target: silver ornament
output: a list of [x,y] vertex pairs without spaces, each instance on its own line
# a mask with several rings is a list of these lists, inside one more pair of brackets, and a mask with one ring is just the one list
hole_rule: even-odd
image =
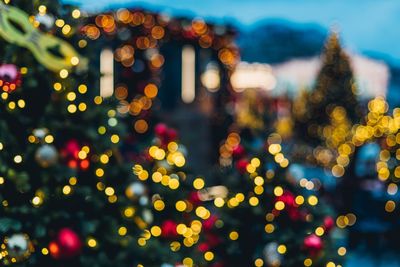
[[44,144],[46,145],[43,145],[39,148],[38,149],[35,154],[35,158],[38,163],[41,167],[46,168],[53,165],[57,162],[58,158],[58,153],[55,147],[52,145]]
[[28,235],[24,234],[15,234],[10,237],[6,237],[4,240],[5,247],[5,251],[8,259],[12,261],[21,261],[26,259],[30,256],[34,249],[33,246],[32,242],[30,240]]
[[263,252],[264,259],[268,266],[279,266],[282,260],[282,255],[278,253],[277,248],[278,250],[278,245],[276,242],[273,242],[269,243],[264,247]]

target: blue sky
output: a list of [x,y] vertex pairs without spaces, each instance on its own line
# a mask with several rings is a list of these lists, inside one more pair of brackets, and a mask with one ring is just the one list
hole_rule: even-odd
[[235,19],[245,27],[249,26],[263,19],[271,19],[278,18],[300,23],[316,23],[328,28],[335,24],[341,31],[341,36],[347,48],[357,52],[377,52],[385,54],[396,60],[400,60],[400,0],[298,0],[201,0],[197,1],[191,0],[148,0],[144,1],[122,0],[64,0],[64,2],[80,3],[86,10],[97,11],[110,5],[110,3],[134,7],[135,6],[146,7],[156,11],[161,11],[178,15],[199,16],[220,21]]

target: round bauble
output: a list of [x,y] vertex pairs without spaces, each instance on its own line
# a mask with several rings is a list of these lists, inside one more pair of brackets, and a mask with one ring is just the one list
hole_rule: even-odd
[[154,128],[154,130],[155,134],[159,137],[163,137],[167,134],[168,128],[168,126],[166,124],[162,123],[158,123]]
[[51,242],[49,246],[52,257],[56,259],[71,258],[78,256],[81,252],[82,246],[82,242],[80,238],[76,232],[69,228],[63,228],[58,232],[57,237],[55,241]]
[[177,227],[177,223],[172,220],[165,220],[161,225],[162,233],[162,237],[169,238],[174,238],[178,236],[176,228]]
[[54,146],[52,145],[45,144],[38,148],[38,149],[35,154],[35,158],[39,165],[44,168],[50,167],[56,163],[58,159],[58,152]]
[[264,259],[267,264],[267,266],[280,266],[280,264],[282,260],[282,255],[278,253],[278,244],[275,242],[271,242],[266,245],[263,250],[263,255]]
[[7,253],[7,258],[11,259],[11,261],[14,261],[19,262],[24,260],[28,258],[34,250],[33,244],[32,243],[28,235],[24,234],[15,234],[11,236],[4,239],[5,249]]
[[322,239],[318,236],[314,234],[311,234],[304,239],[304,246],[307,251],[313,256],[317,255],[323,248],[323,244]]
[[9,93],[17,89],[17,87],[21,85],[21,74],[19,70],[16,65],[12,64],[2,64],[4,65],[0,65],[0,88],[4,91]]

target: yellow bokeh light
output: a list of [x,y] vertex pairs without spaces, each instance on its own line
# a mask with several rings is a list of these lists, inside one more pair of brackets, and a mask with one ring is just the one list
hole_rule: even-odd
[[347,251],[345,247],[340,247],[338,250],[338,255],[343,256],[347,253]]
[[209,251],[207,251],[204,255],[204,259],[207,261],[212,261],[214,259],[214,255],[213,252]]
[[385,207],[385,211],[388,212],[393,212],[395,209],[396,205],[394,201],[390,200],[386,202]]
[[87,243],[89,247],[94,248],[97,246],[97,241],[93,238],[89,238],[87,242]]
[[229,238],[232,240],[236,240],[240,237],[239,236],[238,232],[234,231],[233,231],[229,233]]
[[269,234],[274,232],[275,228],[273,224],[266,224],[265,229],[264,227],[265,232]]
[[81,14],[80,10],[76,9],[75,8],[72,12],[72,14],[71,14],[73,18],[78,19],[79,18]]
[[177,201],[175,205],[176,209],[181,212],[185,211],[187,207],[187,205],[185,201],[179,200],[181,201]]
[[259,204],[259,200],[258,198],[253,196],[253,198],[252,196],[249,200],[249,204],[252,206],[257,206]]
[[201,178],[196,178],[193,182],[193,187],[198,190],[202,189],[204,187],[205,183],[203,179]]
[[68,195],[70,194],[72,190],[71,186],[67,185],[65,185],[62,190],[63,192],[63,194]]
[[165,204],[164,201],[160,200],[156,200],[153,205],[154,207],[157,211],[161,211],[165,208]]
[[69,74],[67,70],[66,69],[62,69],[59,73],[60,77],[63,79],[67,78]]
[[105,190],[105,194],[108,196],[111,196],[115,194],[115,190],[111,187],[107,187]]
[[160,227],[158,226],[153,226],[150,231],[153,236],[157,237],[161,235],[161,231],[162,232]]
[[308,267],[312,265],[312,260],[308,258],[306,259],[305,259],[303,263],[304,263],[304,266]]
[[283,201],[277,201],[275,204],[275,209],[278,210],[283,210],[285,207],[285,205]]
[[214,205],[217,207],[222,207],[225,203],[224,199],[220,197],[218,197],[214,199]]
[[257,267],[262,267],[264,265],[264,261],[262,259],[258,258],[254,261],[254,265]]
[[133,217],[135,213],[135,209],[132,207],[127,207],[124,211],[124,216],[128,218],[129,218]]
[[277,249],[278,253],[283,254],[285,254],[287,250],[286,246],[282,244],[283,245],[279,245]]
[[283,192],[283,188],[279,186],[278,186],[274,188],[274,195],[277,196],[282,196]]
[[308,203],[312,206],[314,206],[318,204],[318,198],[315,196],[312,195],[308,197]]
[[127,228],[123,226],[121,226],[118,230],[118,234],[121,236],[125,236],[127,233]]
[[316,227],[315,234],[318,236],[322,236],[323,235],[325,231],[323,227],[318,227],[317,229]]

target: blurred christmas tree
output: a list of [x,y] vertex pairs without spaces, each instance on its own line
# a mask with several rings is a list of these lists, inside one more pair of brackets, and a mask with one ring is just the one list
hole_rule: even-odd
[[[231,126],[227,138],[220,145],[220,168],[216,174],[219,179],[219,183],[227,187],[230,193],[226,196],[214,196],[213,201],[217,216],[216,224],[219,228],[219,243],[213,250],[217,256],[223,259],[224,266],[340,266],[340,255],[344,256],[345,248],[336,248],[331,235],[335,226],[333,209],[319,196],[320,184],[314,181],[305,181],[309,184],[303,189],[298,185],[305,182],[296,179],[289,170],[289,160],[285,154],[285,146],[280,135],[264,129],[271,125],[269,116],[262,116],[266,127],[260,129],[257,124],[243,124],[239,121]],[[235,112],[242,113],[238,118],[247,117],[249,110],[242,107]],[[257,101],[262,102],[263,97],[259,96]],[[248,96],[244,93],[239,98]]]
[[119,123],[113,103],[102,104],[102,98],[95,95],[99,74],[87,65],[92,55],[84,40],[77,35],[81,12],[77,9],[59,6],[58,1],[20,1],[7,5],[1,4],[0,9],[2,22],[0,27],[1,43],[0,53],[2,61],[0,75],[2,86],[0,113],[2,118],[0,139],[1,145],[0,194],[1,204],[0,233],[2,245],[1,260],[4,265],[29,266],[108,266],[115,264],[122,266],[131,254],[123,250],[125,237],[119,231],[128,223],[121,215],[122,202],[120,185],[130,173],[130,168],[121,163],[119,157],[119,143],[124,137],[125,127]]
[[360,117],[357,110],[357,106],[356,87],[351,68],[349,58],[343,50],[340,45],[338,34],[333,32],[327,40],[322,58],[322,66],[316,80],[315,88],[309,93],[303,93],[296,104],[295,107],[304,107],[293,112],[297,120],[296,126],[299,137],[312,144],[320,144],[329,134],[324,132],[324,127],[331,124],[332,113],[337,109],[341,109],[350,122],[355,123],[359,121]]
[[[172,166],[185,166],[185,159],[176,142],[176,131],[169,129],[156,128],[158,147],[152,146],[145,154],[141,153],[150,142],[144,141],[135,144],[131,151],[122,151],[122,143],[131,145],[129,133],[123,123],[112,98],[105,100],[96,94],[100,74],[90,61],[94,58],[93,50],[85,38],[76,34],[81,24],[81,11],[65,6],[60,6],[57,1],[30,1],[20,0],[8,5],[0,4],[0,28],[1,44],[0,87],[1,91],[0,120],[0,227],[1,247],[0,260],[4,265],[23,266],[161,266],[183,262],[190,266],[197,254],[204,261],[203,253],[196,250],[193,257],[173,254],[171,250],[191,255],[189,250],[199,239],[202,223],[189,216],[191,205],[189,199],[191,190],[177,195],[177,190],[187,175],[181,171],[172,172]],[[144,165],[151,169],[152,181],[145,185],[140,182],[148,179],[148,174],[137,163],[132,173],[133,160],[137,162],[144,158]],[[211,215],[207,212],[199,216],[205,220]],[[182,243],[176,240],[180,233],[184,235]],[[158,188],[158,183],[169,189]],[[181,243],[189,249],[180,249]]]

